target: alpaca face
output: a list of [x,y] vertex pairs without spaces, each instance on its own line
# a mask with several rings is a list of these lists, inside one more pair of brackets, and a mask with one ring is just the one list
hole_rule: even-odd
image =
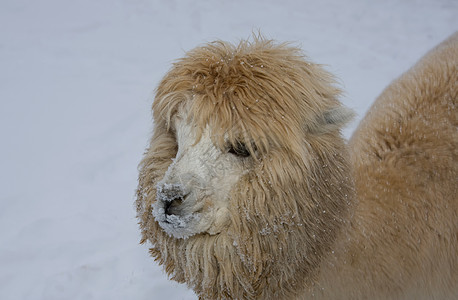
[[218,149],[211,140],[211,132],[207,126],[200,138],[196,143],[196,135],[191,124],[187,121],[187,111],[180,111],[172,120],[172,126],[176,134],[176,140],[178,147],[177,154],[168,168],[162,180],[158,182],[156,201],[153,207],[153,214],[156,220],[166,233],[176,238],[184,238],[201,233],[216,234],[220,232],[230,223],[228,207],[231,191],[244,173],[250,158],[245,155],[230,148],[226,149]]

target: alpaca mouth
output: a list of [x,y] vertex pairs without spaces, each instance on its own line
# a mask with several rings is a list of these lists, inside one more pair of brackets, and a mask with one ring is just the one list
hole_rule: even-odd
[[182,238],[185,239],[202,231],[198,229],[198,224],[201,219],[201,215],[197,213],[194,213],[186,215],[177,215],[173,214],[169,215],[158,213],[160,214],[155,214],[155,218],[159,225],[168,235],[178,239]]
[[171,223],[175,223],[176,219],[190,214],[189,204],[186,200],[188,197],[188,195],[183,195],[179,194],[165,199],[159,200],[155,208],[161,216],[158,220],[157,216],[156,219],[160,222]]

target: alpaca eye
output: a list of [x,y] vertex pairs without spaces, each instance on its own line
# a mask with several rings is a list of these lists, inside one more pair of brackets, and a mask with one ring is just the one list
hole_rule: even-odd
[[241,142],[237,142],[235,145],[231,145],[228,151],[228,153],[230,153],[239,157],[246,157],[250,156],[250,153],[245,144]]

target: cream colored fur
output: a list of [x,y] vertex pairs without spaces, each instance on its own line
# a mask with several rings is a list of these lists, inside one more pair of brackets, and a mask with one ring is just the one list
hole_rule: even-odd
[[[339,131],[351,116],[351,112],[340,104],[333,78],[318,65],[308,62],[298,49],[258,38],[251,42],[243,41],[236,47],[224,42],[215,42],[192,50],[175,64],[159,85],[153,105],[155,125],[151,143],[141,163],[136,204],[143,242],[151,241],[151,253],[174,280],[186,283],[202,299],[449,299],[458,298],[458,205],[457,201],[458,141],[456,101],[458,90],[458,33],[427,55],[414,67],[389,86],[377,100],[347,146]],[[245,155],[234,155],[232,149],[245,144]]]

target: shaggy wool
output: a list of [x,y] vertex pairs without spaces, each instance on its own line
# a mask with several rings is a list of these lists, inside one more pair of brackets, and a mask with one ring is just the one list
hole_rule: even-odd
[[[196,48],[177,61],[159,84],[153,105],[154,129],[150,144],[140,165],[136,205],[143,243],[149,240],[151,254],[174,280],[187,284],[202,299],[392,299],[456,299],[458,295],[458,206],[457,202],[458,144],[456,103],[458,90],[458,33],[427,55],[414,67],[389,86],[376,101],[347,145],[340,130],[353,114],[338,101],[339,92],[333,77],[319,65],[311,62],[297,49],[288,44],[278,44],[260,37],[234,45],[219,41]],[[178,150],[174,127],[174,115],[185,110],[198,141],[205,128],[210,128],[213,144],[220,150],[243,143],[249,153],[246,170],[227,198],[229,221],[220,232],[204,232],[184,238],[177,238],[166,233],[153,216],[158,182],[163,179]]]

